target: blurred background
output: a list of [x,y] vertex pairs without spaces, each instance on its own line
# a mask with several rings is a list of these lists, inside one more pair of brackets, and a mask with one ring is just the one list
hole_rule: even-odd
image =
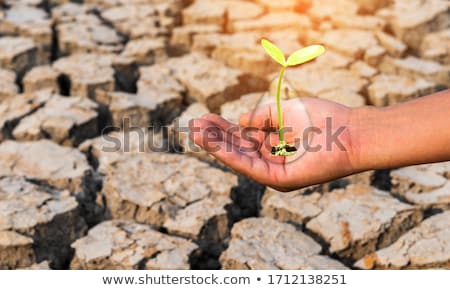
[[274,82],[278,68],[259,45],[263,37],[277,44],[287,55],[304,46],[322,43],[328,51],[316,60],[287,71],[283,98],[307,96],[331,100],[351,107],[392,105],[448,88],[450,84],[450,0],[175,0],[0,0],[0,269],[347,269],[403,269],[450,268],[450,162],[381,171],[371,171],[289,193],[279,193],[235,173],[189,142],[187,128],[190,119],[214,112],[235,123],[241,114],[274,99]]

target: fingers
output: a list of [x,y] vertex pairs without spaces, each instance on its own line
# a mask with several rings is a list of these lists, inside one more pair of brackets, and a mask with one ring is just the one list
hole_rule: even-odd
[[[236,146],[236,143],[229,143],[224,134],[225,132],[208,120],[200,119],[195,119],[190,121],[190,126],[192,130],[189,137],[198,145],[206,150],[215,157],[238,172],[261,181],[261,182],[268,181],[270,177],[269,166],[265,161],[258,156],[259,152],[242,152],[239,146]],[[212,135],[216,134],[216,136],[207,136],[212,131]]]
[[200,146],[210,153],[222,149],[216,144],[221,144],[224,149],[228,151],[237,151],[241,153],[246,154],[251,157],[260,157],[259,150],[260,143],[255,140],[249,140],[240,138],[237,136],[225,131],[219,126],[217,124],[203,118],[201,119],[195,119],[190,122],[191,139],[198,145]]

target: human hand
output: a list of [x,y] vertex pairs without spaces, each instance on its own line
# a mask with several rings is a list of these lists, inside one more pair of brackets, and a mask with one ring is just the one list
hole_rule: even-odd
[[298,98],[282,102],[286,142],[297,147],[298,151],[295,155],[287,157],[276,157],[271,155],[272,146],[279,144],[278,134],[274,129],[278,128],[276,104],[265,105],[241,116],[239,125],[231,123],[218,115],[208,114],[199,119],[193,119],[190,123],[190,137],[193,141],[218,159],[238,172],[269,186],[281,191],[288,191],[311,185],[333,180],[357,172],[357,147],[351,138],[356,129],[353,109],[329,101],[313,98]]

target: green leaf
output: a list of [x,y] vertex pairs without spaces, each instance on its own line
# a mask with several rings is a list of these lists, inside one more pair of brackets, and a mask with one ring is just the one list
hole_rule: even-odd
[[298,50],[291,55],[289,57],[287,61],[287,66],[293,66],[301,64],[309,61],[321,55],[325,52],[325,48],[323,46],[319,45],[313,45]]
[[267,40],[263,39],[261,42],[261,44],[265,50],[268,55],[270,56],[277,62],[283,66],[286,66],[286,60],[284,55],[282,51],[274,44]]

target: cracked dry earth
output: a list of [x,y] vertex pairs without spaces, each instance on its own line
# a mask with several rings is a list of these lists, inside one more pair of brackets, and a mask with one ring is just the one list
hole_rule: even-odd
[[327,53],[316,60],[287,72],[282,92],[283,99],[306,96],[328,99],[351,107],[393,105],[450,87],[450,2],[445,0],[301,0],[279,1],[255,0],[89,0],[0,0],[0,269],[421,269],[450,268],[450,162],[414,166],[386,171],[371,171],[288,193],[281,193],[238,175],[189,141],[187,127],[190,119],[213,112],[235,123],[241,114],[275,99],[277,66],[266,55],[258,43],[262,37],[270,39],[287,54],[303,46],[320,43],[327,47]]

